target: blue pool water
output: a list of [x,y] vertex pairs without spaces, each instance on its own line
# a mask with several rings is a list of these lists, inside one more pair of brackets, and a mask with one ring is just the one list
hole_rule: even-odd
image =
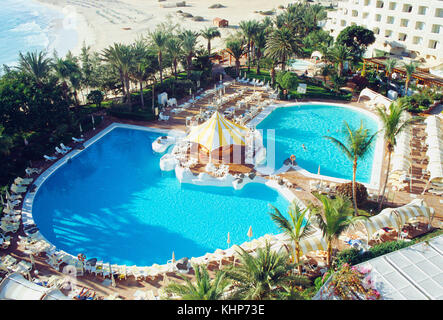
[[[344,142],[343,121],[347,121],[351,128],[358,128],[362,120],[364,127],[369,128],[371,135],[378,130],[377,122],[358,111],[345,107],[309,104],[298,106],[277,108],[256,127],[263,130],[266,148],[268,141],[268,129],[275,129],[275,140],[269,140],[275,142],[275,169],[280,168],[285,160],[294,154],[297,162],[301,167],[312,173],[317,173],[320,165],[320,174],[345,179],[352,179],[352,162],[329,140],[322,136],[331,136]],[[375,139],[373,147],[365,158],[358,161],[356,180],[360,182],[370,183],[374,153]],[[304,143],[306,150],[301,147]],[[267,164],[272,166],[271,160]]]
[[231,245],[248,241],[247,232],[251,225],[255,239],[267,233],[280,233],[269,217],[269,204],[273,204],[284,213],[288,206],[287,200],[274,190],[257,183],[246,185],[243,190],[236,191],[231,187],[209,187],[186,184],[180,184],[173,173],[163,174],[159,168],[159,156],[153,153],[151,145],[159,134],[144,131],[116,128],[53,173],[41,186],[36,195],[33,206],[34,219],[43,235],[58,248],[74,255],[84,253],[88,258],[95,257],[111,263],[133,265],[150,265],[154,263],[162,264],[169,260],[173,250],[177,259],[184,257],[201,256],[218,248],[227,249],[227,233],[230,233]]
[[293,59],[295,60],[290,60],[289,63],[291,67],[298,70],[302,70],[306,69],[313,64],[308,61],[299,59]]

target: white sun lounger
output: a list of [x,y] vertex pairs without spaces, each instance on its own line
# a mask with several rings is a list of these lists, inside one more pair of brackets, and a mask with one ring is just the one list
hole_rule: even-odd
[[46,161],[53,161],[57,159],[57,157],[54,157],[45,155],[42,157],[44,157]]
[[10,190],[14,193],[25,193],[27,190],[27,188],[23,186],[17,186],[16,184],[12,184]]
[[17,177],[14,181],[15,184],[18,185],[28,185],[34,180],[31,178],[25,178]]
[[82,138],[78,138],[72,137],[72,140],[75,142],[80,143],[78,142],[82,142],[85,140]]
[[63,143],[60,143],[61,148],[66,151],[69,151],[73,149],[70,147],[65,146]]
[[56,153],[62,154],[63,155],[67,153],[67,151],[65,150],[63,150],[57,147],[55,147]]

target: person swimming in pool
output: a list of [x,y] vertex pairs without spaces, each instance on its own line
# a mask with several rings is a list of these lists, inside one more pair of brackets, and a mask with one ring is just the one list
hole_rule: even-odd
[[302,147],[304,150],[305,152],[307,150],[305,145],[303,144],[302,143]]

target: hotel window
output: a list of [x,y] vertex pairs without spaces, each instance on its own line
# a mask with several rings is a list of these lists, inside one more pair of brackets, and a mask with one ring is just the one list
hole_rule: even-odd
[[352,10],[352,15],[353,17],[357,17],[358,15],[358,11],[356,10]]
[[429,40],[428,48],[433,49],[437,49],[439,46],[439,42],[435,40]]
[[370,0],[365,0],[364,2],[364,6],[369,6],[371,2]]
[[425,15],[427,11],[428,7],[424,6],[419,6],[418,13],[418,14],[423,15]]
[[351,26],[356,26],[356,23],[355,22],[351,22]]
[[397,5],[397,3],[395,2],[390,2],[389,5],[389,10],[395,10],[395,9]]
[[413,44],[417,45],[421,45],[423,40],[423,38],[418,36],[414,36],[413,39]]
[[386,22],[389,24],[393,24],[395,19],[393,18],[395,17],[389,16],[388,15]]
[[374,34],[379,35],[380,33],[380,29],[377,27],[376,26],[373,30]]
[[345,27],[343,26],[346,26],[346,21],[345,20],[341,20],[341,24],[340,22],[341,26]]
[[375,19],[377,22],[381,21],[381,15],[380,14],[376,14]]
[[437,8],[435,12],[435,17],[438,17],[443,18],[443,9],[441,8]]
[[362,16],[364,18],[362,19],[367,19],[369,15],[369,13],[368,12],[364,12]]
[[424,26],[425,26],[424,22],[417,21],[416,24],[415,29],[418,30],[424,30]]
[[403,8],[402,12],[406,12],[408,13],[412,12],[412,5],[408,4],[404,4],[403,7]]
[[407,27],[408,25],[409,20],[407,19],[401,19],[400,26],[403,27]]
[[440,25],[435,25],[435,23],[432,27],[432,31],[430,32],[434,33],[438,33],[436,34],[440,33]]
[[405,33],[399,33],[398,37],[398,41],[405,41],[407,37],[407,35]]
[[385,30],[385,36],[386,38],[391,37],[392,33],[392,30]]
[[384,2],[382,1],[377,1],[376,4],[376,8],[383,8],[384,4]]

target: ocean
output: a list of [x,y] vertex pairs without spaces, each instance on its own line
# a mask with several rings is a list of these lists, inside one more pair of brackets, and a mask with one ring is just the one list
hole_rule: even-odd
[[[0,67],[4,64],[12,66],[16,64],[20,52],[24,53],[34,51],[46,50],[51,57],[55,48],[59,56],[64,56],[68,51],[76,46],[77,42],[77,33],[67,10],[57,10],[50,8],[35,1],[29,0],[0,0]],[[67,15],[63,14],[66,11]]]

